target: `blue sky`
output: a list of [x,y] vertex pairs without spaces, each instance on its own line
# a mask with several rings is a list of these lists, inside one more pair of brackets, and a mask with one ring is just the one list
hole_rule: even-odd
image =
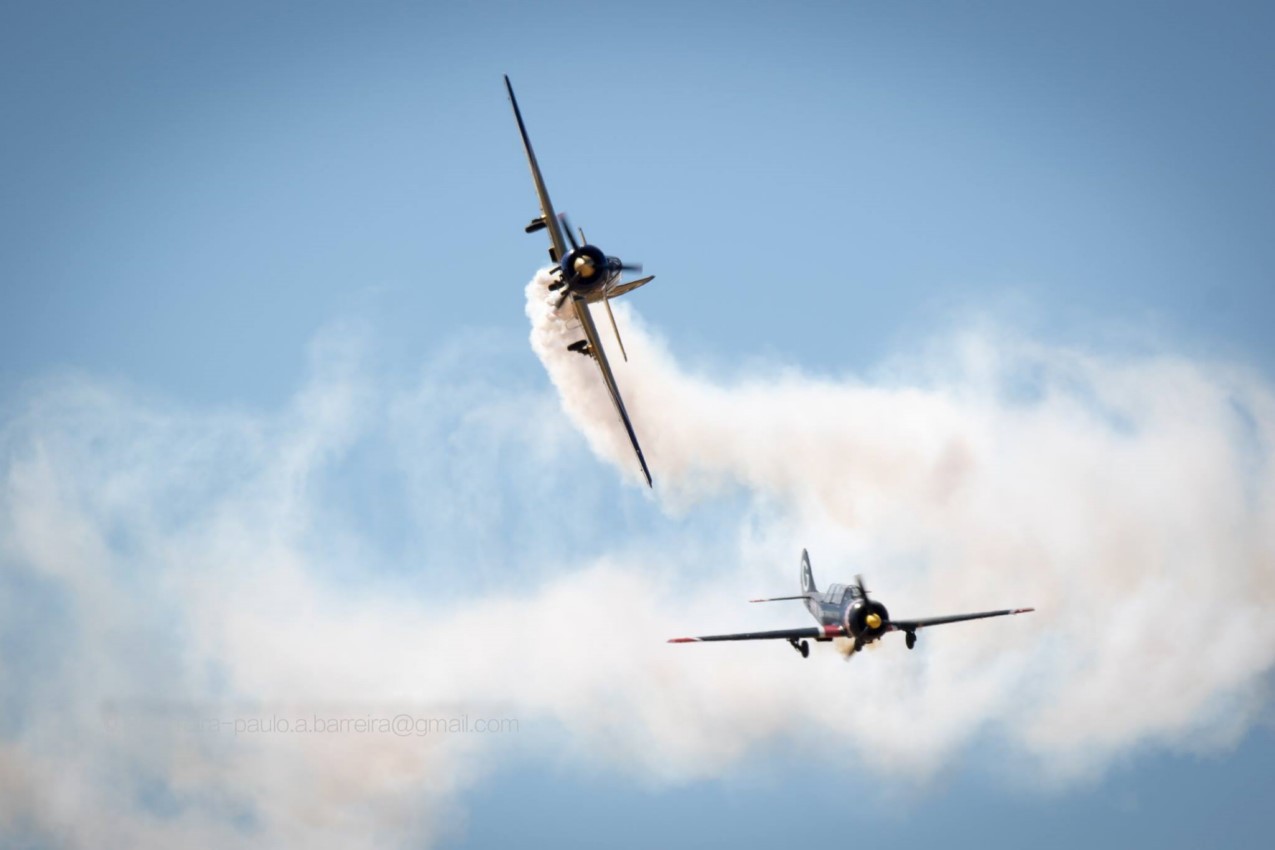
[[[735,488],[714,499],[660,507],[577,444],[527,343],[524,285],[545,258],[543,240],[520,232],[536,205],[500,76],[511,76],[555,202],[608,251],[640,261],[658,278],[631,305],[684,368],[716,381],[791,370],[822,380],[870,380],[962,328],[989,324],[1028,339],[1111,358],[1165,356],[1244,367],[1265,385],[1275,372],[1269,329],[1275,293],[1272,12],[1262,4],[1144,3],[635,4],[317,4],[40,4],[0,12],[0,280],[0,393],[12,481],[20,446],[72,444],[88,458],[121,450],[110,470],[128,469],[130,440],[113,430],[38,432],[49,408],[157,434],[141,455],[177,471],[142,490],[148,520],[135,527],[121,495],[105,545],[124,562],[153,528],[187,529],[208,495],[250,478],[259,446],[329,412],[305,387],[349,384],[313,512],[343,533],[303,536],[311,571],[342,588],[396,581],[455,602],[560,579],[593,558],[634,559],[647,549],[730,558],[752,527],[769,542],[766,497]],[[672,844],[946,840],[959,846],[1015,844],[1035,829],[1047,844],[1256,845],[1274,823],[1259,794],[1275,758],[1265,700],[1241,730],[1215,745],[1160,734],[1130,741],[1083,778],[1037,788],[1014,745],[992,728],[963,741],[921,782],[765,742],[713,777],[674,776],[587,751],[555,755],[563,730],[528,718],[515,749],[494,756],[445,802],[441,845],[486,848],[518,839],[563,846]],[[2,634],[11,680],[9,740],[23,742],[43,668],[65,669],[71,649],[24,618]],[[48,605],[71,632],[85,632],[55,583],[6,546],[8,612]],[[201,466],[187,444],[236,445],[243,471]],[[570,499],[598,508],[557,528],[541,509]],[[173,632],[140,593],[141,641]],[[513,434],[508,409],[544,416],[543,434]],[[15,819],[12,833],[43,847],[57,844]],[[861,661],[835,673],[853,690]],[[743,582],[719,564],[702,577]],[[1263,668],[1249,684],[1263,694],[1270,678]]]

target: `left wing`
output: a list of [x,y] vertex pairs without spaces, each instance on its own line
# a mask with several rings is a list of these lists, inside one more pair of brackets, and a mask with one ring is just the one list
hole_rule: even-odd
[[555,263],[560,262],[567,253],[564,237],[560,228],[560,222],[555,214],[515,97],[508,77],[506,74],[504,79],[513,108],[532,175],[541,210],[541,219],[534,221],[527,229],[529,233],[538,228],[537,224],[543,221],[543,227],[548,229],[552,246],[551,257]]
[[670,639],[668,643],[679,643],[725,641],[783,639],[794,640],[808,638],[819,640],[829,640],[833,638],[845,636],[845,628],[839,625],[826,625],[824,626],[770,631],[694,637],[685,637]]
[[585,298],[572,292],[570,299],[576,314],[584,330],[589,352],[599,367],[615,407],[624,425],[649,487],[653,486],[651,475],[620,394]]
[[1029,607],[996,611],[907,620],[891,620],[888,629],[896,631],[912,631],[924,627],[979,619],[1012,615],[1031,612],[1036,609]]

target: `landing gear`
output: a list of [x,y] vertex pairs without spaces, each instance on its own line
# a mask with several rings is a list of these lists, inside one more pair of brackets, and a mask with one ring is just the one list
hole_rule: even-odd
[[790,639],[789,642],[792,647],[801,654],[803,658],[808,658],[809,654],[809,643],[805,640]]
[[909,650],[914,649],[916,643],[917,637],[916,633],[913,631],[906,632],[906,645]]
[[568,350],[587,356],[591,355],[591,349],[587,340],[581,340],[567,346]]

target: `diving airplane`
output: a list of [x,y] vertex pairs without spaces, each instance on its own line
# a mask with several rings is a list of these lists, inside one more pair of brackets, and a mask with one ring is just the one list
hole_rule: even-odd
[[540,206],[540,215],[524,228],[528,234],[547,229],[550,241],[549,256],[555,264],[549,289],[561,292],[554,309],[560,309],[569,300],[586,338],[567,346],[570,350],[593,357],[599,368],[611,398],[630,439],[648,486],[653,486],[649,470],[623,402],[588,305],[601,300],[606,308],[622,354],[628,360],[609,301],[634,290],[652,280],[653,275],[626,282],[620,280],[625,271],[641,272],[641,265],[627,263],[606,254],[586,240],[581,229],[578,242],[565,216],[555,214],[507,74],[504,79],[518,125]]
[[816,588],[807,552],[803,549],[801,561],[801,579],[802,595],[749,600],[755,602],[802,600],[819,625],[815,627],[722,635],[674,638],[668,643],[778,639],[787,640],[804,658],[809,656],[809,639],[825,643],[836,638],[848,638],[854,641],[853,651],[857,652],[889,632],[905,632],[907,649],[914,648],[917,638],[917,631],[925,627],[957,622],[1032,612],[1035,608],[1022,608],[906,620],[892,620],[884,605],[869,598],[860,575],[852,585],[833,584],[821,593]]

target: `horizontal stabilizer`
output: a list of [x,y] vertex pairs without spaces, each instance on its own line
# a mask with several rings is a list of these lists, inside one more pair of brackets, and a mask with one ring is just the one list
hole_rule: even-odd
[[[644,285],[654,279],[654,274],[637,280],[619,284],[605,291],[606,298],[614,298],[628,293]],[[591,302],[599,300],[603,297],[603,292],[599,291],[590,297]]]

